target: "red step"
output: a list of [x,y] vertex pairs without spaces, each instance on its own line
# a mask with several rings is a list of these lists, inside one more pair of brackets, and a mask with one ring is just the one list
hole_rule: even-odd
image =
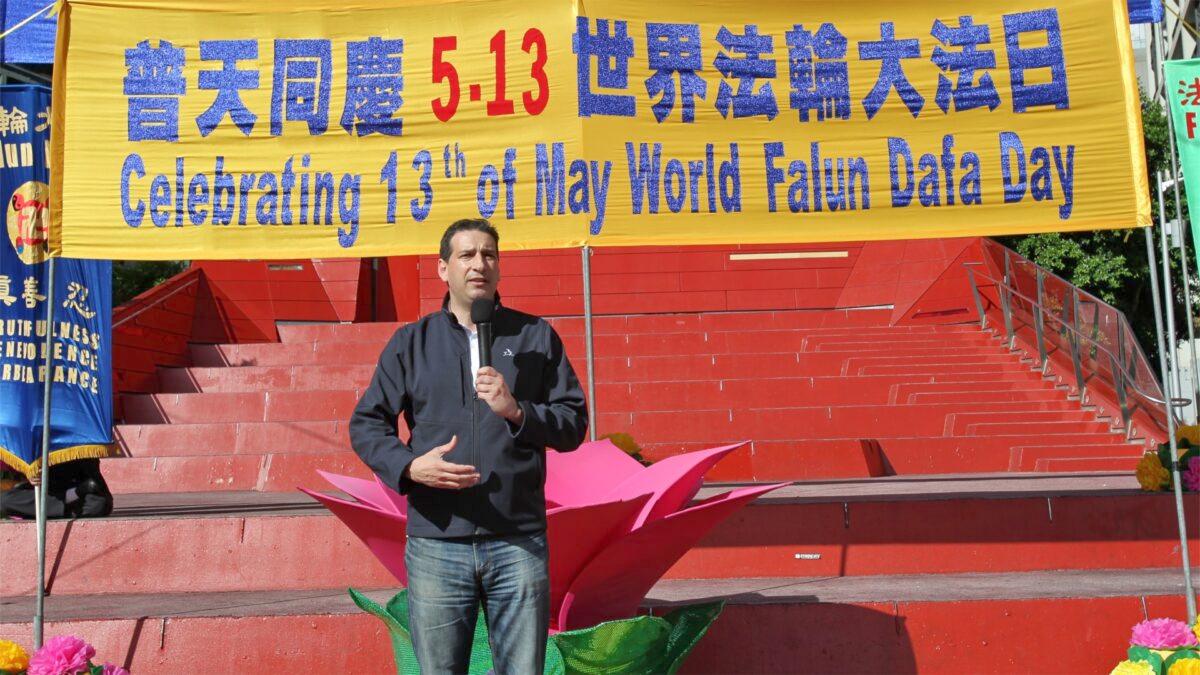
[[[864,444],[877,443],[888,464],[900,476],[976,472],[1001,472],[1010,470],[1011,455],[1017,447],[1030,442],[1027,435],[968,437],[850,438],[826,439],[801,438],[773,441],[754,441],[728,456],[706,475],[706,479],[713,482],[764,482],[865,477],[863,460]],[[677,454],[712,447],[707,442],[686,443],[651,443],[642,445],[642,454],[653,461]],[[1112,443],[1120,437],[1115,434],[1084,434],[1061,438],[1063,453],[1085,443],[1099,444]]]
[[377,363],[380,352],[384,344],[380,342],[318,342],[314,343],[259,343],[211,345],[190,344],[192,364],[198,367],[315,365],[373,365]]
[[973,391],[965,390],[941,392],[922,392],[910,394],[903,402],[918,404],[925,403],[930,404],[969,401],[983,407],[991,403],[1028,402],[1060,401],[1066,400],[1067,392],[1051,389],[1039,389],[1035,390],[983,391]]
[[[1091,424],[1096,422],[1097,418],[1093,412],[1079,409],[1077,405],[1073,408],[1068,407],[1056,412],[1013,412],[1011,406],[1021,404],[990,404],[987,411],[964,411],[956,412],[946,420],[945,435],[974,435],[971,426],[981,424],[1008,424],[1010,428],[1002,429],[998,427],[988,429],[992,433],[1010,435],[1028,433],[1023,426],[1028,423],[1051,423],[1074,422]],[[1056,427],[1039,428],[1039,432],[1053,434],[1072,433],[1072,429],[1060,430]],[[1090,433],[1100,433],[1114,431],[1105,423],[1104,428]]]
[[966,332],[950,337],[937,333],[915,333],[871,336],[858,334],[807,336],[802,351],[810,352],[829,351],[859,351],[865,349],[877,349],[887,345],[900,345],[909,349],[935,349],[948,345],[1002,349],[993,338],[976,331],[975,333]]
[[307,343],[327,341],[336,342],[377,342],[382,346],[404,323],[378,322],[376,323],[354,323],[348,324],[330,323],[308,324],[282,324],[278,326],[280,341],[284,343]]
[[[1109,443],[1087,443],[1079,440],[1067,445],[1024,444],[1013,448],[1010,457],[1010,471],[1046,471],[1044,462],[1053,461],[1082,459],[1093,460],[1099,458],[1118,460],[1125,463],[1119,467],[1133,470],[1146,449],[1145,444],[1117,442],[1121,437],[1116,435]],[[1104,470],[1106,469],[1076,469],[1065,468],[1061,470]]]
[[826,376],[806,377],[617,383],[596,383],[597,409],[608,412],[671,411],[718,409],[725,406],[742,409],[785,406],[858,405],[896,403],[897,391],[911,392],[901,403],[922,403],[938,401],[913,400],[913,396],[926,387],[952,391],[955,396],[946,396],[942,402],[987,401],[1011,402],[1026,400],[1054,401],[1066,399],[1066,393],[1053,388],[1050,382],[1019,383],[1015,382],[992,382],[934,383],[916,376]]
[[[320,429],[312,422],[300,431],[285,423],[243,424],[241,437],[233,438],[232,425],[151,425],[122,427],[122,445],[129,456],[104,460],[104,471],[114,489],[122,493],[231,490],[288,491],[316,480],[316,470],[370,477],[367,469],[351,450],[342,430],[329,421],[329,429]],[[1135,465],[1141,446],[1116,443],[1116,433],[1063,436],[1060,445],[1040,446],[1032,456],[1028,436],[885,438],[798,439],[753,442],[730,455],[706,475],[710,482],[744,482],[867,477],[864,456],[876,442],[889,466],[900,475],[1041,470],[1039,462],[1046,457],[1094,456],[1098,448],[1111,447],[1116,456],[1130,458]],[[643,455],[652,460],[711,447],[711,443],[692,442],[643,444]],[[205,445],[206,437],[217,441],[216,445]],[[1017,460],[1023,450],[1027,461]]]
[[253,366],[222,367],[160,368],[158,374],[161,391],[177,393],[242,392],[254,391],[363,389],[368,386],[376,365],[356,365]]
[[117,425],[114,429],[114,437],[124,455],[135,457],[245,454],[265,454],[273,452],[300,453],[321,453],[349,448],[348,419],[333,421],[248,422],[237,423]]
[[217,393],[150,394],[127,394],[123,396],[125,422],[129,424],[246,422],[275,422],[325,420],[348,420],[360,397],[360,392],[353,390],[330,391],[285,391]]
[[129,494],[163,492],[258,491],[271,492],[292,492],[300,486],[312,485],[321,480],[317,470],[369,479],[373,475],[359,457],[348,449],[339,451],[316,453],[291,453],[171,456],[110,458],[102,460],[102,470],[109,485],[115,494]]
[[1101,433],[1114,430],[1107,422],[1097,422],[1087,421],[1081,422],[1048,421],[1044,422],[1014,423],[1007,422],[971,424],[966,427],[966,435],[982,435],[1027,433],[1031,438],[1037,438],[1046,435],[1072,435],[1082,433]]
[[[801,407],[766,409],[738,409],[728,408],[704,411],[679,411],[612,413],[600,410],[597,415],[597,434],[628,432],[640,443],[699,442],[720,443],[751,439],[760,440],[787,440],[805,437],[814,439],[855,437],[880,438],[923,436],[966,435],[952,431],[953,420],[963,414],[982,415],[982,420],[1003,420],[1014,415],[1063,422],[1078,422],[1074,426],[1081,430],[1095,426],[1092,432],[1108,431],[1107,425],[1093,422],[1095,415],[1074,409],[1071,401],[1055,402],[1003,403],[990,404],[986,413],[974,413],[979,407],[969,403],[950,404]],[[1009,430],[1008,434],[1021,434],[1026,432]]]
[[913,402],[912,397],[916,395],[938,394],[942,393],[957,394],[964,392],[1058,392],[1061,397],[1066,397],[1066,392],[1060,389],[1050,380],[1036,377],[1025,380],[993,381],[986,380],[957,382],[902,382],[892,386],[890,402]]
[[1035,466],[1035,470],[1041,472],[1117,472],[1122,471],[1133,472],[1141,458],[1140,454],[1136,456],[1116,457],[1102,457],[1051,458],[1039,460]]
[[[645,604],[656,615],[678,606],[729,596],[723,612],[683,665],[681,673],[791,673],[802,663],[805,672],[881,672],[962,673],[965,651],[971,653],[971,671],[987,675],[1018,672],[1054,653],[1054,671],[1068,673],[1105,672],[1124,658],[1130,626],[1146,617],[1180,616],[1184,611],[1181,574],[1175,569],[1071,571],[925,576],[900,575],[865,578],[752,578],[736,580],[664,580],[651,590]],[[208,673],[248,672],[380,673],[394,671],[390,638],[381,621],[357,609],[343,588],[315,591],[220,592],[96,596],[55,593],[46,598],[46,636],[76,634],[97,648],[97,661],[111,660],[136,672],[187,672],[201,662]],[[33,597],[8,598],[0,621],[0,638],[31,645]],[[1080,625],[1088,626],[1088,649],[1061,649],[1076,641]],[[396,588],[365,591],[378,604],[385,604]]]
[[[1178,544],[1172,495],[1142,493],[1129,473],[1117,475],[993,475],[877,478],[797,484],[766,496],[720,525],[671,569],[669,578],[731,578],[753,576],[851,576],[908,573],[998,572],[1090,568],[1133,568],[1174,563]],[[47,554],[57,562],[51,576],[54,593],[87,593],[310,589],[349,585],[384,587],[395,583],[361,543],[329,513],[300,494],[226,492],[119,495],[113,518],[50,523]],[[0,562],[0,595],[29,594],[34,577],[33,556],[6,556]],[[34,550],[35,525],[27,521],[0,523],[0,545],[7,551]],[[1188,508],[1200,508],[1200,496],[1188,495]]]

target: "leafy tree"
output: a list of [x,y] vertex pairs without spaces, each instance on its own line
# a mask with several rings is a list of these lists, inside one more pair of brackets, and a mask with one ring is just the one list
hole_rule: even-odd
[[183,261],[115,261],[113,265],[113,275],[112,290],[114,307],[122,305],[141,293],[163,282],[186,269],[187,263]]
[[[1144,233],[1139,229],[1039,234],[1002,238],[1002,242],[1027,258],[1114,306],[1126,315],[1153,367],[1157,370],[1157,346],[1151,290]],[[1164,177],[1170,173],[1170,150],[1166,116],[1162,107],[1143,94],[1141,103],[1145,146],[1154,224],[1158,222],[1158,201],[1154,199],[1156,171],[1164,171]],[[1178,339],[1188,339],[1182,279],[1183,271],[1177,249],[1172,246],[1170,258],[1175,295],[1174,300]],[[1191,267],[1191,290],[1193,307],[1200,306],[1200,281]],[[1166,221],[1173,220],[1175,213],[1174,190],[1167,189],[1165,197]],[[1156,268],[1162,284],[1158,226],[1153,229],[1156,259],[1160,265]],[[1186,199],[1180,187],[1185,224],[1188,217]]]

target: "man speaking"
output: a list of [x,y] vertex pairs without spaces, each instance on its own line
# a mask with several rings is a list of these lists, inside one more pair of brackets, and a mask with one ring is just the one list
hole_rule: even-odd
[[[586,402],[557,333],[542,319],[503,307],[499,298],[499,234],[485,219],[455,221],[442,235],[438,271],[449,288],[442,309],[398,330],[383,350],[374,376],[350,419],[352,448],[381,479],[408,496],[407,566],[410,628],[414,648],[423,673],[467,673],[478,604],[484,607],[496,669],[500,675],[542,673],[549,622],[549,589],[544,490],[546,448],[569,452],[581,444],[587,429]],[[398,416],[403,415],[412,433],[407,446],[397,438]]]

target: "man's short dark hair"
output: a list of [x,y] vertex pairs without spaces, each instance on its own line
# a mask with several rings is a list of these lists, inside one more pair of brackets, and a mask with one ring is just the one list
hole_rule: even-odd
[[452,252],[451,247],[451,240],[457,233],[465,231],[479,231],[490,235],[494,240],[498,248],[500,239],[498,231],[487,219],[480,218],[461,219],[453,223],[446,229],[441,238],[439,256],[444,261],[448,261]]

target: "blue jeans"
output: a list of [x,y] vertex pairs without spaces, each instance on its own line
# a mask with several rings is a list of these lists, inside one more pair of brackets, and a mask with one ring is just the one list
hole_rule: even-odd
[[530,675],[543,673],[549,621],[548,549],[544,533],[508,536],[446,539],[409,537],[405,556],[408,575],[409,623],[413,646],[423,674],[467,674],[472,642],[480,603],[484,608],[495,671],[498,675]]

